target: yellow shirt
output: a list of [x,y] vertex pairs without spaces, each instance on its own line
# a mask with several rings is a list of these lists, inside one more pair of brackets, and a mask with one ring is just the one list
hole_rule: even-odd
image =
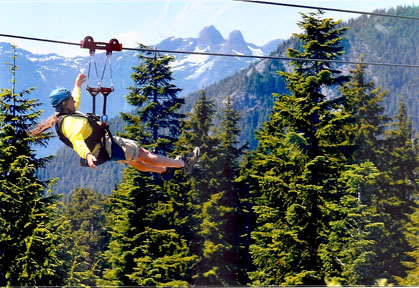
[[[87,119],[80,117],[73,117],[65,117],[62,123],[62,132],[65,137],[69,139],[73,146],[73,148],[78,154],[82,158],[86,159],[87,153],[93,153],[99,148],[99,144],[95,147],[94,151],[90,151],[85,142],[85,141],[92,133],[92,128],[89,124]],[[75,102],[75,108],[76,110],[80,107],[81,94],[81,90],[79,87],[75,87],[72,92],[72,96]]]

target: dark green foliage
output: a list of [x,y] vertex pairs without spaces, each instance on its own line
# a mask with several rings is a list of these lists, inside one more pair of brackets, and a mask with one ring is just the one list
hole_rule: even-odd
[[[163,56],[156,53],[148,52],[138,56],[140,64],[132,68],[134,72],[131,77],[135,85],[130,87],[130,93],[127,97],[127,102],[137,108],[135,116],[123,113],[123,119],[132,125],[126,129],[132,129],[127,133],[136,134],[136,140],[141,140],[142,145],[146,147],[150,145],[159,153],[166,153],[173,150],[173,144],[176,140],[180,132],[179,120],[184,116],[177,111],[184,102],[184,100],[176,96],[180,89],[170,83],[173,79],[169,64],[175,58],[170,56]],[[135,129],[141,129],[143,133],[136,133]]]
[[218,178],[220,187],[218,188],[221,192],[223,196],[220,202],[222,206],[226,207],[223,217],[225,222],[222,228],[224,241],[228,245],[228,249],[223,253],[223,261],[219,263],[221,269],[225,270],[223,277],[226,284],[231,285],[243,285],[248,283],[247,272],[247,263],[243,261],[247,255],[248,242],[246,240],[246,224],[247,214],[241,201],[242,198],[248,196],[241,191],[241,187],[236,181],[240,171],[240,162],[245,146],[238,148],[238,138],[240,131],[238,127],[240,117],[239,113],[235,111],[230,97],[228,95],[225,105],[222,110],[220,128],[217,134],[220,142],[217,158],[217,171],[220,173]]
[[179,154],[190,151],[196,146],[201,147],[201,157],[198,165],[194,170],[191,178],[183,178],[181,174],[177,174],[177,182],[184,181],[184,188],[189,187],[190,202],[188,204],[192,209],[188,228],[192,231],[189,235],[191,251],[199,257],[191,284],[198,285],[231,285],[246,284],[248,281],[245,267],[247,263],[240,262],[242,255],[247,253],[242,246],[242,239],[243,229],[239,228],[241,212],[238,184],[234,181],[239,172],[239,159],[242,153],[241,149],[237,149],[238,123],[239,115],[234,110],[229,96],[223,112],[220,116],[221,124],[219,129],[215,129],[214,124],[215,113],[213,101],[208,100],[203,90],[201,96],[193,107],[192,112],[188,114],[189,118],[182,124],[182,134],[177,144]]
[[[351,150],[348,133],[350,118],[343,108],[344,98],[329,98],[321,92],[326,88],[341,84],[347,79],[328,62],[305,62],[293,61],[295,69],[293,73],[279,72],[285,77],[291,95],[284,94],[278,95],[270,119],[258,133],[259,145],[253,159],[252,176],[256,181],[252,190],[255,198],[254,210],[257,216],[257,226],[252,235],[254,242],[250,249],[256,270],[250,274],[255,285],[321,285],[326,277],[342,277],[343,273],[339,258],[334,253],[344,246],[343,240],[328,233],[338,233],[338,227],[350,226],[349,210],[343,210],[357,207],[352,198],[345,199],[341,184],[346,162]],[[339,23],[328,19],[321,19],[320,12],[304,15],[299,25],[305,33],[294,35],[301,40],[303,51],[290,49],[290,56],[298,58],[335,59],[342,54],[341,37],[344,29],[337,27]]]
[[177,231],[178,220],[176,214],[174,196],[170,193],[163,193],[159,187],[148,183],[149,180],[146,175],[132,168],[127,168],[123,182],[119,185],[118,190],[114,191],[110,199],[111,206],[107,217],[111,235],[111,241],[106,256],[111,268],[106,271],[105,278],[109,281],[102,281],[98,284],[125,285],[186,285],[185,277],[189,277],[186,272],[195,257],[189,255],[188,247],[186,241]]
[[[416,200],[416,205],[413,213],[409,215],[410,220],[406,225],[406,231],[405,233],[407,242],[409,243],[412,250],[405,253],[411,258],[401,263],[409,270],[406,271],[407,275],[404,279],[400,277],[395,277],[399,284],[403,286],[419,286],[419,241],[417,240],[419,233],[419,204]],[[416,199],[418,199],[418,195],[416,193]]]
[[[111,235],[110,249],[106,253],[111,268],[106,271],[105,277],[108,281],[98,282],[115,285],[156,285],[160,283],[170,285],[183,285],[187,283],[182,281],[183,272],[191,260],[188,255],[186,243],[169,224],[173,216],[173,210],[168,196],[158,192],[158,187],[145,183],[149,181],[144,174],[132,168],[127,168],[125,172],[124,180],[110,198],[111,207],[107,217]],[[140,187],[139,183],[143,183]]]
[[[135,240],[137,231],[131,228],[136,226],[142,221],[145,216],[143,212],[144,208],[140,210],[135,209],[137,203],[145,207],[145,201],[140,193],[135,193],[135,183],[145,177],[131,168],[127,168],[124,173],[127,179],[120,184],[119,189],[112,193],[109,200],[110,202],[109,211],[106,212],[107,224],[111,236],[109,248],[105,253],[106,260],[110,267],[105,270],[104,277],[105,281],[99,281],[97,285],[134,285],[134,282],[129,280],[128,275],[133,272],[134,264],[133,253],[135,246],[141,244],[133,241]],[[144,193],[140,190],[139,192]]]
[[358,195],[362,204],[370,206],[378,213],[374,218],[382,223],[380,229],[377,225],[375,233],[368,236],[369,239],[374,239],[376,243],[369,253],[375,256],[375,264],[370,268],[368,273],[360,277],[359,283],[373,283],[375,279],[385,278],[392,282],[392,278],[402,279],[405,275],[405,269],[402,265],[401,261],[408,261],[407,256],[411,248],[405,238],[405,225],[408,220],[407,215],[412,213],[412,208],[415,204],[412,200],[417,190],[414,172],[418,165],[412,141],[413,133],[411,125],[406,122],[406,107],[402,101],[398,117],[395,130],[388,130],[384,137],[386,124],[389,119],[383,113],[384,109],[381,103],[387,92],[380,92],[380,88],[375,88],[373,81],[366,81],[365,69],[357,65],[352,82],[342,88],[342,92],[349,100],[349,109],[355,119],[354,136],[353,140],[357,147],[354,160],[358,163],[365,161],[371,161],[379,170],[379,177],[376,177],[375,190],[365,189],[364,183],[359,183],[362,192]]
[[385,133],[385,143],[380,160],[379,165],[382,174],[378,185],[380,189],[375,205],[380,213],[386,229],[388,233],[386,243],[382,247],[381,253],[377,264],[381,265],[387,279],[391,279],[390,277],[406,278],[406,268],[400,263],[404,261],[412,261],[405,252],[411,252],[411,247],[407,241],[405,234],[406,232],[406,226],[409,221],[408,216],[414,212],[417,206],[414,200],[418,192],[417,171],[419,164],[417,153],[417,147],[413,140],[414,134],[412,128],[412,123],[407,119],[405,103],[401,101],[399,113],[396,118],[392,128]]
[[66,285],[73,286],[79,286],[83,285],[90,286],[95,286],[97,280],[102,278],[102,270],[106,263],[103,260],[103,254],[108,244],[108,236],[105,229],[105,221],[104,210],[106,198],[100,194],[90,189],[77,189],[70,194],[64,210],[64,217],[67,222],[66,229],[63,233],[66,248],[69,252],[69,256],[66,260],[65,266],[67,267]]
[[[182,221],[184,205],[182,191],[167,189],[169,184],[164,182],[160,176],[142,172],[129,168],[124,171],[124,178],[117,190],[113,191],[110,201],[111,205],[107,216],[111,234],[110,249],[105,255],[111,267],[105,271],[105,281],[99,281],[100,284],[123,285],[186,285],[185,277],[189,268],[195,257],[190,254],[186,239],[182,232]],[[125,128],[124,136],[138,141],[144,147],[160,154],[166,154],[174,150],[173,144],[180,133],[180,126],[179,122],[182,115],[178,114],[177,110],[184,101],[175,95],[180,90],[171,84],[171,73],[169,66],[172,57],[158,55],[142,54],[138,56],[140,61],[139,66],[133,68],[133,74],[134,86],[130,87],[130,93],[127,98],[128,102],[137,108],[133,115],[123,113],[123,119],[127,121],[129,125]]]
[[[63,283],[61,266],[63,262],[63,246],[61,242],[62,224],[59,202],[60,197],[45,192],[53,182],[39,180],[35,173],[36,169],[44,165],[46,159],[37,159],[30,145],[39,144],[45,144],[50,135],[44,134],[36,138],[29,137],[26,131],[34,125],[41,112],[34,111],[39,104],[36,99],[28,100],[29,96],[34,89],[30,88],[17,94],[11,89],[1,89],[0,94],[0,286],[26,286],[59,285]],[[13,77],[13,87],[16,70],[16,51],[11,66]]]
[[332,279],[346,285],[359,285],[369,283],[373,284],[380,274],[375,270],[377,258],[376,250],[386,239],[383,223],[379,222],[375,209],[369,205],[361,202],[362,193],[366,193],[373,194],[377,192],[376,183],[379,173],[376,167],[369,161],[359,164],[354,164],[346,166],[339,179],[335,190],[330,192],[336,200],[328,203],[325,207],[325,212],[329,221],[325,236],[327,240],[320,245],[319,253],[322,260],[322,270],[321,275],[324,275],[326,281]]
[[193,147],[199,146],[201,150],[201,155],[198,167],[194,169],[192,178],[184,180],[190,188],[191,203],[194,213],[191,224],[188,228],[192,230],[190,241],[190,246],[193,254],[198,256],[198,262],[195,268],[193,283],[195,285],[218,285],[225,283],[221,274],[224,269],[222,258],[222,254],[227,249],[223,240],[222,228],[225,223],[222,216],[225,208],[220,205],[220,199],[222,195],[218,189],[219,185],[218,178],[220,176],[217,165],[217,148],[219,141],[212,133],[214,128],[213,123],[215,113],[213,102],[207,99],[205,93],[202,92],[200,97],[193,107],[192,111],[188,116],[188,120],[184,121],[182,127],[182,133],[177,144],[178,153],[184,153],[193,149]]
[[[388,116],[384,115],[384,109],[383,102],[388,93],[387,91],[382,92],[380,87],[376,88],[375,84],[372,80],[368,81],[365,69],[367,68],[362,65],[356,65],[356,69],[350,70],[352,78],[350,82],[346,83],[341,89],[342,93],[348,101],[347,110],[353,120],[354,127],[351,129],[353,133],[351,140],[355,144],[356,150],[354,154],[354,162],[361,163],[368,160],[376,165],[380,165],[378,161],[381,156],[380,150],[382,150],[383,143],[382,138],[386,125],[389,120]],[[371,201],[372,195],[366,195]],[[372,204],[366,202],[362,196],[364,204]]]
[[[348,132],[355,149],[349,162],[358,164],[351,167],[360,167],[354,172],[348,171],[352,176],[352,182],[356,184],[357,200],[359,213],[351,214],[364,216],[356,221],[360,225],[351,225],[358,228],[356,235],[359,244],[365,243],[366,247],[356,245],[355,255],[358,255],[359,259],[353,259],[353,265],[349,265],[355,271],[351,280],[356,284],[373,283],[378,279],[385,277],[383,273],[383,267],[377,264],[382,247],[386,245],[387,234],[374,202],[379,193],[378,180],[380,176],[378,159],[382,156],[383,143],[382,138],[388,117],[382,114],[384,110],[382,106],[383,98],[387,92],[380,92],[381,88],[376,88],[373,80],[368,82],[364,65],[356,65],[356,69],[350,70],[352,74],[351,81],[342,86],[341,90],[347,101],[345,108],[351,116],[352,127]],[[365,181],[359,178],[366,170]],[[350,190],[347,195],[351,195]]]

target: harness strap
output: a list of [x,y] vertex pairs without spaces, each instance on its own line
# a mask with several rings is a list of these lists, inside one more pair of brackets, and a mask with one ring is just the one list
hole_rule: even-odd
[[115,140],[111,132],[110,133],[109,125],[106,123],[102,123],[102,125],[105,129],[112,142],[111,147],[111,152],[112,150],[111,156],[109,160],[112,161],[126,160],[125,155],[125,153],[118,143]]
[[[92,114],[86,114],[79,112],[74,113],[58,114],[58,120],[55,125],[56,130],[60,140],[69,147],[73,148],[71,141],[65,137],[62,131],[62,123],[65,117],[70,116],[75,117],[79,117],[87,119],[88,123],[92,128],[92,135],[85,139],[86,144],[91,151],[98,143],[100,145],[98,154],[96,158],[95,165],[99,165],[104,163],[109,160],[115,161],[120,160],[125,160],[125,154],[120,146],[116,142],[113,137],[109,129],[108,124],[104,123],[98,124],[99,116]],[[107,133],[112,142],[111,146],[112,150],[111,157],[110,156],[106,149],[106,135]],[[80,165],[83,167],[88,167],[87,160],[83,158],[80,158]]]
[[[109,43],[99,42],[95,42],[91,36],[87,36],[81,43],[81,48],[88,48],[90,56],[89,67],[87,78],[87,83],[86,90],[91,94],[92,98],[92,111],[94,116],[97,117],[95,114],[96,97],[100,92],[104,98],[102,115],[101,118],[101,125],[111,139],[112,154],[110,159],[115,161],[120,160],[125,160],[125,154],[121,147],[118,145],[109,129],[109,125],[107,123],[106,107],[107,101],[107,97],[110,93],[114,91],[113,84],[112,73],[111,56],[113,51],[122,51],[122,46],[117,39],[111,39]],[[106,50],[106,60],[102,71],[102,75],[99,82],[99,79],[96,62],[95,53],[96,49]],[[98,81],[98,87],[90,87],[89,84],[90,71],[92,63],[94,63],[96,73],[96,77]],[[110,87],[102,87],[102,84],[106,68],[108,61],[109,63],[110,83]],[[86,161],[85,165],[87,165],[87,161],[84,159],[80,159]],[[103,150],[107,151],[105,148]]]

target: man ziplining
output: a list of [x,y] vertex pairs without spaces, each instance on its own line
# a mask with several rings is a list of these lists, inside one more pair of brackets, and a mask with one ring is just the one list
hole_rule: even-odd
[[116,147],[124,153],[116,162],[128,164],[137,169],[144,172],[154,172],[166,175],[171,173],[177,169],[182,169],[186,174],[190,173],[199,158],[200,152],[199,146],[195,148],[192,153],[185,157],[178,156],[174,159],[152,153],[138,145],[136,141],[116,136],[112,136],[107,128],[105,129],[96,115],[87,114],[77,111],[80,105],[81,95],[81,88],[86,79],[86,75],[81,73],[76,77],[74,89],[71,92],[65,88],[54,89],[49,96],[51,105],[56,110],[55,114],[29,132],[33,136],[37,136],[54,125],[57,133],[62,142],[73,149],[80,157],[86,161],[86,165],[93,169],[97,169],[97,165],[101,164],[112,159]]

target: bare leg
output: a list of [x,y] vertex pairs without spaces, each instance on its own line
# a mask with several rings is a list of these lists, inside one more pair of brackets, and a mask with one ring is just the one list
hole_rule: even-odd
[[143,162],[144,164],[148,164],[157,168],[159,167],[164,168],[163,171],[165,171],[165,167],[169,167],[180,168],[184,167],[184,161],[180,159],[178,160],[155,154],[152,153],[145,149],[140,147],[139,150],[138,161],[136,162]]
[[162,173],[167,169],[164,167],[159,167],[148,164],[138,160],[136,161],[128,161],[127,163],[138,170],[144,172],[153,172]]
[[192,153],[193,155],[187,157],[186,162],[178,156],[175,160],[170,158],[152,153],[145,149],[140,147],[139,150],[139,154],[137,160],[131,161],[127,161],[128,164],[141,171],[146,172],[154,172],[161,173],[166,172],[173,173],[173,169],[178,168],[183,168],[185,173],[189,174],[193,167],[196,162],[199,158],[200,150],[197,146]]

